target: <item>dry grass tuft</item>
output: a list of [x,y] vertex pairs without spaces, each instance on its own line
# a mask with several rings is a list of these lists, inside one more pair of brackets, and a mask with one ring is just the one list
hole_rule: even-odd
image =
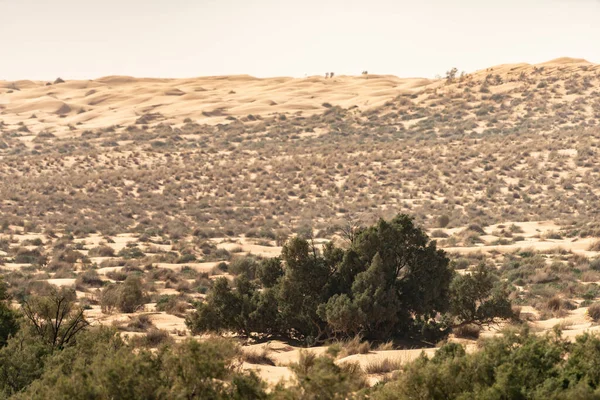
[[365,373],[370,374],[385,374],[391,372],[396,371],[401,369],[403,364],[400,359],[395,359],[385,358],[381,359],[375,360],[367,364],[364,368]]
[[362,341],[362,338],[360,336],[356,336],[349,340],[340,342],[342,347],[341,351],[339,353],[339,357],[343,358],[351,355],[358,354],[368,354],[371,350],[371,344],[367,341]]
[[591,305],[590,305],[587,311],[588,316],[594,321],[597,322],[600,320],[600,303],[595,303]]
[[274,360],[269,356],[270,350],[268,346],[264,346],[261,350],[257,351],[256,350],[250,351],[242,351],[241,356],[242,361],[246,362],[250,364],[265,365],[269,365],[274,366],[275,364]]
[[454,328],[453,331],[456,337],[460,338],[471,339],[475,340],[478,339],[481,331],[481,327],[477,325],[473,324],[467,324]]

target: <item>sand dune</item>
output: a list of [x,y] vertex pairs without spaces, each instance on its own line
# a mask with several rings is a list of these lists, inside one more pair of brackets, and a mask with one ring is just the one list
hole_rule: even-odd
[[0,94],[7,98],[0,115],[6,124],[16,124],[23,122],[33,131],[50,130],[59,135],[115,125],[133,125],[139,117],[150,112],[162,115],[160,121],[180,125],[186,117],[200,123],[221,123],[228,117],[243,117],[249,114],[268,115],[284,112],[289,113],[301,112],[305,115],[322,111],[325,102],[347,108],[354,106],[362,108],[377,106],[402,93],[420,90],[433,82],[427,79],[402,79],[392,76],[340,76],[330,80],[322,77],[294,78],[285,77],[261,79],[245,75],[184,79],[158,79],[111,76],[89,81],[69,81],[57,84],[30,81],[0,82]]
[[[68,81],[59,83],[23,80],[12,82],[0,81],[0,94],[3,100],[0,104],[0,119],[9,126],[23,123],[33,132],[48,130],[57,135],[76,135],[86,130],[135,124],[143,114],[154,113],[156,118],[148,124],[161,122],[177,125],[187,118],[195,122],[212,124],[223,123],[228,119],[245,117],[249,114],[265,116],[281,113],[300,113],[307,115],[322,112],[324,103],[349,108],[355,106],[362,110],[382,105],[402,93],[424,94],[418,97],[423,101],[430,90],[454,90],[454,85],[447,85],[446,79],[400,78],[390,75],[338,76],[330,80],[320,76],[301,78],[278,77],[263,79],[245,75],[175,79],[136,78],[128,76],[108,76],[93,80]],[[555,71],[568,72],[583,68],[590,72],[597,71],[600,66],[581,59],[560,58],[537,65],[521,64],[501,65],[467,74],[469,80],[482,81],[491,74],[502,76],[504,85],[493,87],[494,91],[507,91],[522,73],[533,75],[543,69],[547,74]]]

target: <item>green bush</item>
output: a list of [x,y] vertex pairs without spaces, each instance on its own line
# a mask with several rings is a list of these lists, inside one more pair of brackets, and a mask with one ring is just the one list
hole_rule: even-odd
[[138,277],[133,275],[129,275],[122,284],[112,284],[105,287],[102,292],[100,298],[101,309],[103,313],[111,314],[116,309],[124,313],[132,313],[138,311],[145,304],[147,299],[143,287],[141,279]]
[[[163,347],[154,352],[129,346],[109,328],[96,328],[82,335],[75,345],[56,354],[40,365],[32,361],[39,360],[34,356],[29,365],[36,366],[36,371],[29,367],[20,371],[21,382],[7,381],[13,376],[0,373],[0,389],[9,394],[24,391],[17,398],[36,399],[96,398],[102,399],[266,399],[265,384],[252,373],[238,372],[234,365],[239,354],[238,347],[224,339],[215,339],[201,343],[191,340]],[[165,333],[151,331],[144,339],[145,345],[165,343]],[[14,356],[9,366],[19,365],[28,359]],[[0,363],[0,372],[7,371],[8,364]],[[28,344],[29,355],[36,349]],[[16,382],[14,387],[7,386],[8,382]],[[0,362],[6,354],[0,351]]]
[[17,314],[10,306],[8,302],[9,298],[7,292],[7,287],[0,275],[0,348],[6,345],[8,338],[16,333],[18,329]]
[[530,334],[526,328],[505,331],[503,336],[483,341],[480,350],[468,355],[461,346],[456,344],[446,344],[432,358],[422,357],[406,366],[403,373],[399,374],[396,379],[370,394],[373,399],[475,399],[500,398],[509,399],[546,399],[597,398],[599,393],[600,371],[596,366],[600,355],[600,337],[588,334],[581,335],[572,343],[562,338],[559,331],[541,336]]

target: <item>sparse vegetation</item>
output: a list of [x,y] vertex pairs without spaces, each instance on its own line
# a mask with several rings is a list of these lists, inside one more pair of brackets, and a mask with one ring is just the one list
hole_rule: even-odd
[[[361,398],[593,398],[600,384],[594,368],[598,338],[590,334],[567,340],[558,331],[597,330],[600,319],[600,230],[598,200],[600,171],[596,162],[600,140],[597,66],[568,65],[504,69],[459,75],[454,67],[437,86],[415,87],[372,108],[343,106],[344,100],[316,96],[313,108],[294,112],[269,99],[269,112],[239,115],[221,104],[198,108],[196,115],[173,117],[162,104],[128,113],[112,126],[89,128],[108,90],[99,82],[81,89],[81,100],[59,99],[70,84],[46,88],[59,103],[51,116],[43,110],[16,113],[1,105],[0,131],[0,398],[260,398],[312,399]],[[191,333],[235,335],[246,345],[257,340],[285,341],[283,350],[329,344],[328,350],[308,349],[292,362],[293,377],[288,386],[270,386],[244,368],[285,368],[268,343],[254,351],[241,351],[233,341],[211,338],[199,342],[180,338]],[[430,359],[424,355],[412,362],[402,356],[405,348],[432,347],[442,339],[445,344]],[[184,101],[194,92],[210,97],[214,88],[165,89],[164,95]],[[29,88],[0,82],[0,95],[25,94]],[[229,87],[221,93],[232,105],[242,90]],[[378,75],[360,78],[361,85],[380,84]],[[467,355],[462,344],[477,341],[479,350]],[[345,77],[318,83],[333,87],[344,84]],[[378,375],[379,383],[370,389],[365,374]],[[347,361],[360,358],[363,368]]]

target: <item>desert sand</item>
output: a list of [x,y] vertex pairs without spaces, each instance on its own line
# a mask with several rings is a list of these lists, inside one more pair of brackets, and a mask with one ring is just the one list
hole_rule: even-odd
[[[281,113],[301,113],[306,116],[323,111],[323,104],[327,103],[345,108],[356,107],[363,110],[382,105],[401,94],[421,94],[430,91],[454,91],[454,85],[446,85],[443,79],[403,78],[387,75],[336,76],[330,80],[320,76],[301,78],[256,78],[245,75],[174,79],[137,78],[125,76],[109,76],[87,81],[69,81],[58,83],[35,81],[0,81],[0,115],[6,124],[14,125],[25,123],[30,129],[38,131],[49,130],[59,137],[79,134],[86,130],[129,125],[138,121],[152,125],[159,123],[179,124],[188,117],[194,122],[214,124],[227,122],[227,117],[241,118],[250,115],[266,116]],[[563,74],[580,73],[582,66],[591,77],[600,70],[600,66],[581,59],[561,58],[537,65],[523,64],[501,65],[467,74],[467,80],[482,81],[489,75],[502,77],[504,84],[492,87],[495,94],[515,87],[521,74],[552,74],[558,72]],[[426,100],[422,94],[418,100]]]

